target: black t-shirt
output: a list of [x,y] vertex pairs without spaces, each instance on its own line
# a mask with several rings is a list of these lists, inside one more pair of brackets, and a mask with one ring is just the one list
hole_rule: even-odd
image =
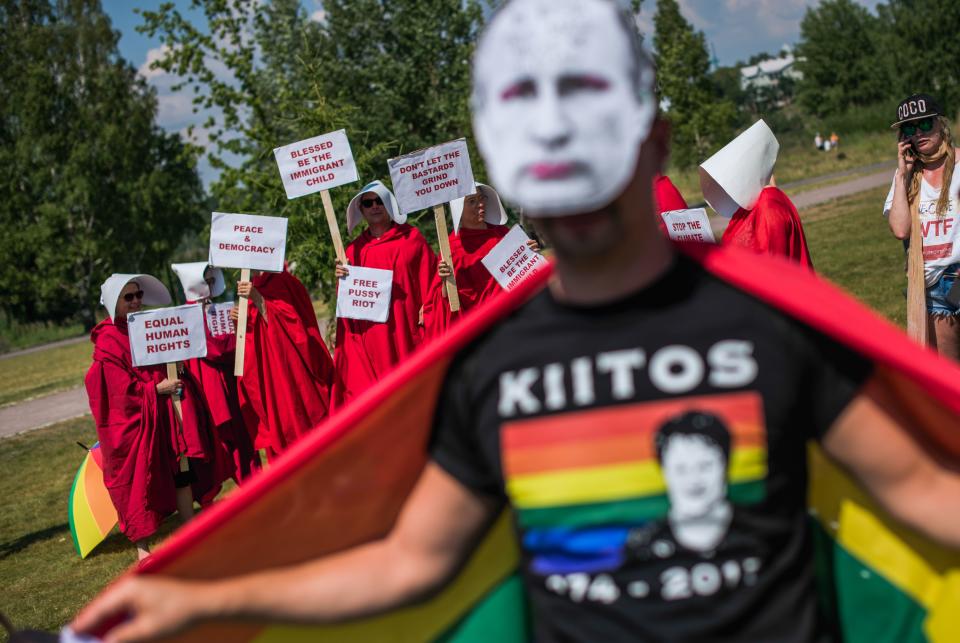
[[811,535],[806,517],[806,442],[823,436],[872,370],[870,361],[716,278],[690,260],[679,256],[666,274],[649,287],[625,299],[604,306],[576,307],[559,303],[545,290],[469,347],[453,362],[439,403],[431,448],[432,458],[470,490],[502,499],[514,512],[526,584],[532,601],[538,641],[811,641],[824,636],[814,589]]

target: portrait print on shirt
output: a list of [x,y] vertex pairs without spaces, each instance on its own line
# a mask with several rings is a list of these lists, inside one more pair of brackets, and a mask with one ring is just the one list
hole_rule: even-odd
[[[620,598],[670,600],[710,595],[754,582],[761,563],[755,553],[728,538],[739,505],[754,505],[766,498],[767,440],[761,396],[755,390],[654,401],[505,423],[500,431],[506,489],[516,509],[531,572],[543,577],[546,589],[573,599],[612,602]],[[630,582],[615,581],[612,572],[627,573]]]

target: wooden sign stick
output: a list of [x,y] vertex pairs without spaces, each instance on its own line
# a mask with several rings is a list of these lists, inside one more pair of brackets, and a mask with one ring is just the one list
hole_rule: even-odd
[[441,259],[449,264],[451,271],[451,275],[445,279],[445,285],[447,296],[451,311],[455,312],[460,310],[460,304],[455,275],[452,274],[453,266],[445,216],[445,208],[443,204],[438,204],[433,207],[441,255]]
[[910,208],[911,222],[911,230],[908,254],[907,285],[907,333],[910,338],[923,345],[928,345],[928,324],[925,291],[925,272],[923,254],[923,239],[918,208],[919,196],[918,194]]
[[[176,418],[181,427],[183,423],[182,401],[179,395],[173,394],[172,399]],[[179,379],[178,368],[178,363],[172,362],[166,364],[167,376],[168,379]],[[189,470],[189,463],[187,457],[180,457],[179,468],[181,472]]]
[[[236,332],[236,347],[234,375],[238,377],[243,375],[244,370],[245,350],[245,341],[247,325],[249,298],[242,295],[239,300],[238,316]],[[242,268],[240,281],[250,281],[250,268]]]
[[347,265],[345,253],[331,198],[328,190],[322,190],[320,193],[328,225],[335,249],[337,259],[343,266]]

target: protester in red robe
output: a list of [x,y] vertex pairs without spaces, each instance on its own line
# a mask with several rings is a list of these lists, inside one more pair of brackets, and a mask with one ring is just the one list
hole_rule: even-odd
[[772,184],[762,190],[756,203],[749,211],[740,207],[731,219],[720,242],[725,245],[734,245],[750,249],[758,253],[783,256],[811,269],[813,265],[808,249],[802,225],[797,209],[784,192]]
[[[307,290],[295,276],[285,270],[279,273],[257,272],[251,282],[238,282],[238,295],[250,298],[243,375],[240,381],[240,401],[247,425],[256,427],[254,447],[267,449],[269,459],[277,456],[326,418],[329,410],[330,390],[334,375],[333,363],[320,333],[315,312]],[[230,314],[236,319],[236,309]]]
[[656,219],[661,232],[668,236],[667,229],[662,217],[663,213],[676,210],[688,209],[688,205],[680,192],[668,177],[669,176],[657,174],[654,179],[654,191],[657,215]]
[[419,347],[424,338],[420,319],[436,263],[434,254],[419,230],[407,224],[391,191],[381,181],[374,181],[363,188],[351,201],[347,210],[348,231],[364,220],[368,227],[346,247],[347,266],[337,265],[337,278],[346,278],[350,265],[394,271],[389,316],[385,323],[362,320],[338,318],[335,356],[336,374],[332,403],[334,408],[339,408],[377,382],[399,362]]
[[700,184],[705,199],[720,215],[731,219],[721,241],[725,245],[734,245],[746,248],[758,253],[785,257],[811,269],[813,268],[799,215],[789,198],[776,187],[773,172],[779,150],[779,143],[770,129],[763,120],[759,120],[700,166]]
[[[443,279],[451,274],[449,263],[438,261],[438,269],[431,282],[428,297],[424,307],[424,336],[428,339],[441,335],[456,321],[487,299],[502,292],[502,288],[481,261],[509,231],[506,212],[498,195],[492,187],[477,182],[477,193],[451,202],[451,213],[455,230],[449,237],[451,256],[460,304],[460,311],[451,312]],[[539,251],[539,245],[532,238],[528,243],[532,250]]]
[[[92,364],[85,377],[85,385],[103,456],[104,482],[118,515],[120,529],[136,546],[140,559],[149,555],[148,538],[155,533],[165,517],[177,510],[185,521],[192,517],[194,498],[206,504],[212,501],[219,489],[208,464],[212,451],[205,413],[193,380],[185,373],[181,379],[167,379],[165,365],[133,367],[126,315],[140,310],[142,304],[163,305],[170,302],[170,296],[163,284],[152,276],[140,274],[113,274],[101,287],[101,302],[110,315],[93,329],[90,337],[95,346]],[[182,395],[183,422],[178,422],[171,399],[172,395]],[[179,455],[190,458],[190,470],[181,472],[178,460]]]
[[204,306],[207,352],[206,357],[185,361],[184,366],[196,380],[206,407],[217,445],[216,454],[217,474],[220,479],[231,478],[240,483],[261,468],[260,456],[253,445],[255,424],[248,431],[239,403],[237,381],[234,372],[236,333],[226,327],[222,333],[213,334],[209,320],[211,299],[224,293],[225,285],[222,271],[204,262],[172,264],[172,269],[180,278],[187,303],[199,302]]

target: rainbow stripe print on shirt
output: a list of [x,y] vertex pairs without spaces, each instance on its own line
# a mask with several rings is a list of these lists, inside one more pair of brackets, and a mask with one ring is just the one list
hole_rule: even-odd
[[514,507],[525,550],[532,555],[531,571],[541,574],[584,572],[591,573],[615,569],[622,563],[629,530],[665,517],[669,509],[667,486],[657,458],[655,440],[658,430],[668,421],[689,411],[713,414],[722,420],[730,433],[730,454],[727,472],[727,499],[736,504],[753,504],[764,500],[767,469],[767,445],[762,400],[759,394],[753,391],[675,399],[617,406],[505,423],[501,428],[501,450],[506,489]]

